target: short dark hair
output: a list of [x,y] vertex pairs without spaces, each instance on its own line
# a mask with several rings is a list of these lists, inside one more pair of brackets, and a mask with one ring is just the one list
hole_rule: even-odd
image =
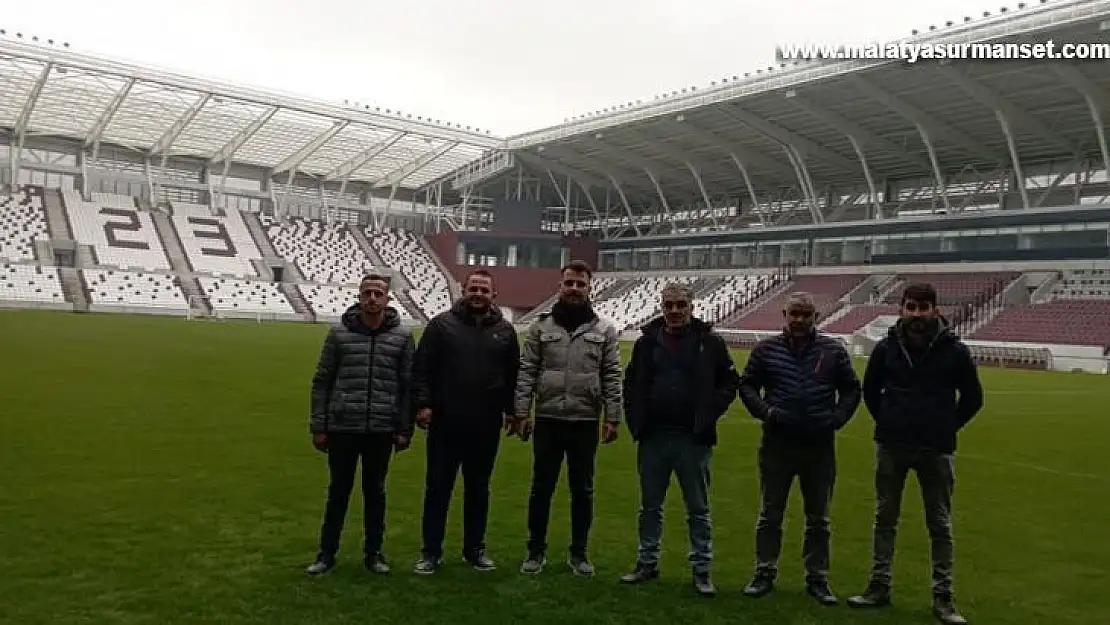
[[464,279],[463,284],[469,281],[470,277],[478,276],[486,278],[490,280],[491,284],[495,284],[495,280],[493,276],[487,269],[482,268],[478,268],[469,272]]
[[579,273],[584,273],[587,277],[592,279],[593,272],[591,266],[586,261],[578,260],[573,260],[562,268],[561,273],[565,273],[568,271]]
[[905,287],[902,294],[901,303],[903,304],[907,301],[915,301],[926,302],[930,304],[934,307],[937,305],[937,293],[935,289],[931,284],[925,283],[911,283]]
[[366,275],[361,279],[360,283],[368,281],[380,281],[384,283],[388,286],[391,286],[391,277],[386,275],[375,273],[371,273]]

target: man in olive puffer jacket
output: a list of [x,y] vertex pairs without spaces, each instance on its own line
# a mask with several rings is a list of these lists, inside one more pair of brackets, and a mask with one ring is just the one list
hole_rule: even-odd
[[327,502],[316,561],[306,569],[310,575],[324,574],[333,567],[360,456],[363,463],[363,485],[365,533],[364,560],[366,567],[374,573],[389,573],[389,568],[382,554],[385,510],[385,483],[392,452],[407,449],[411,435],[411,375],[415,344],[410,330],[401,326],[397,310],[389,306],[389,278],[370,274],[359,285],[359,304],[350,307],[326,337],[312,383],[310,428],[314,448],[327,454],[330,477]]

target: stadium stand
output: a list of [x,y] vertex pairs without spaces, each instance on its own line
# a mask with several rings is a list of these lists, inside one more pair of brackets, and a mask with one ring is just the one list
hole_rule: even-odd
[[200,273],[240,278],[255,278],[259,275],[252,262],[262,256],[253,240],[240,212],[235,210],[227,210],[225,216],[213,215],[206,206],[174,204],[172,221],[193,270]]
[[725,278],[709,292],[695,299],[695,315],[705,321],[716,323],[725,319],[741,307],[757,293],[761,292],[768,286],[769,278],[764,275],[733,275]]
[[122,269],[133,269],[151,271],[171,271],[171,266],[154,226],[150,213],[138,209],[135,198],[109,194],[93,193],[90,201],[86,201],[75,190],[63,189],[62,196],[75,239],[80,244],[91,245],[98,265],[110,266]]
[[969,337],[978,341],[1006,341],[1024,343],[1095,346],[1110,348],[1110,289],[1110,270],[1068,270],[1056,286],[1049,301],[1002,308],[996,315]]
[[0,301],[17,302],[32,304],[65,304],[66,301],[57,269],[27,264],[2,264],[0,268]]
[[23,188],[16,194],[0,194],[0,258],[11,260],[31,260],[35,258],[34,242],[39,239],[48,237],[47,227],[41,196],[30,192]]
[[1009,368],[1034,369],[1044,370],[1049,368],[1052,361],[1051,351],[1046,348],[1032,348],[1001,345],[969,345],[970,349],[976,362],[981,365]]
[[241,314],[247,316],[264,315],[262,316],[278,315],[295,316],[296,314],[291,304],[275,283],[227,278],[223,277],[198,276],[198,280],[214,312],[224,316],[236,316]]
[[369,242],[387,265],[392,269],[401,273],[413,287],[407,292],[415,304],[426,317],[430,318],[450,308],[451,304],[447,278],[420,244],[416,235],[409,231],[394,229],[374,230],[368,226],[364,232]]
[[[304,284],[299,287],[302,294],[318,319],[336,319],[352,305],[358,303],[359,297],[357,288],[348,286],[324,285],[318,284]],[[396,308],[402,321],[413,321],[412,314],[399,302],[394,298],[392,305]]]
[[608,319],[618,327],[618,332],[632,329],[646,322],[659,313],[659,293],[666,284],[674,282],[692,286],[698,279],[688,276],[652,276],[640,280],[631,288],[617,296],[594,302],[594,308],[598,316]]
[[286,260],[294,264],[309,283],[320,284],[349,285],[358,283],[362,276],[371,271],[373,266],[344,224],[326,224],[320,221],[295,218],[285,221],[277,221],[262,213],[259,218],[276,251]]
[[184,314],[188,312],[189,305],[173,274],[122,271],[107,269],[84,269],[83,273],[91,310],[95,311],[106,307],[145,310],[154,309],[161,312]]
[[782,291],[764,302],[753,310],[744,314],[735,321],[725,324],[729,327],[746,330],[771,331],[780,330],[783,326],[783,309],[790,292],[807,292],[812,294],[819,313],[826,317],[835,313],[841,306],[839,300],[860,284],[866,276],[855,274],[849,275],[801,275],[786,283]]

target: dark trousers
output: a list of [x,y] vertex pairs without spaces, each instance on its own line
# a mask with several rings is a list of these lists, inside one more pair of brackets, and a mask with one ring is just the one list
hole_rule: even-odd
[[468,557],[485,549],[485,538],[490,500],[490,482],[498,450],[501,432],[499,420],[492,420],[475,428],[432,429],[427,440],[426,479],[422,520],[423,542],[423,554],[427,557],[439,559],[442,555],[448,512],[456,479],[461,468],[463,478],[463,554]]
[[757,573],[774,579],[778,572],[778,562],[781,551],[783,520],[794,478],[798,478],[803,501],[805,524],[803,547],[803,558],[807,582],[822,582],[827,579],[830,562],[830,525],[829,512],[836,474],[835,444],[831,442],[802,444],[780,441],[764,441],[759,452],[759,466],[762,502],[757,524],[756,539]]
[[663,507],[672,475],[676,476],[686,509],[690,549],[688,557],[693,571],[700,573],[710,571],[713,554],[712,547],[712,527],[709,503],[711,447],[697,442],[691,433],[662,431],[646,435],[638,444],[637,457],[641,494],[641,504],[638,521],[639,539],[638,562],[649,567],[657,567],[660,557],[664,519]]
[[932,589],[934,594],[944,595],[952,593],[954,549],[951,515],[952,498],[955,484],[954,455],[935,452],[887,447],[880,444],[877,449],[875,474],[876,508],[874,532],[872,581],[888,586],[891,584],[896,532],[905,482],[911,469],[916,473],[923,501],[926,525],[930,541],[932,568]]
[[385,487],[389,464],[393,453],[393,435],[386,433],[358,434],[329,433],[328,463],[330,476],[326,508],[322,527],[318,558],[333,561],[339,549],[341,536],[360,457],[362,461],[362,487],[364,503],[364,554],[368,556],[381,552],[385,522],[386,492]]
[[547,548],[546,538],[550,517],[551,503],[564,459],[566,460],[571,500],[571,516],[572,534],[570,554],[585,556],[593,514],[593,490],[596,454],[599,443],[599,429],[597,421],[581,422],[568,422],[552,420],[537,420],[533,436],[533,471],[528,507],[528,552],[533,555],[545,553]]

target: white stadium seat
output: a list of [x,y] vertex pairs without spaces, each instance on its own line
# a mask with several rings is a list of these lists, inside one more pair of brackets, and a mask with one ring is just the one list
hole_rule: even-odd
[[751,291],[755,291],[768,278],[758,275],[734,275],[728,277],[709,293],[694,300],[695,316],[707,322],[715,323],[724,319],[734,312],[745,300],[745,294]]
[[66,302],[57,268],[20,264],[2,264],[0,268],[0,301],[58,304],[65,304]]
[[205,276],[198,276],[198,280],[214,312],[219,313],[238,313],[295,315],[295,311],[286,297],[280,290],[279,285],[270,282],[243,280]]
[[188,214],[189,210],[182,214],[175,210],[172,220],[192,268],[198,273],[245,278],[256,278],[258,274],[251,261],[261,259],[261,255],[239,211],[228,210],[226,216]]
[[174,275],[166,273],[154,273],[96,269],[84,269],[83,273],[91,306],[108,306],[147,309],[163,309],[184,313],[188,311],[189,305]]
[[[303,284],[299,287],[305,300],[310,306],[315,314],[320,317],[339,317],[351,306],[358,303],[359,299],[357,287],[313,284]],[[392,306],[396,308],[401,319],[405,321],[412,320],[412,316],[394,296]]]
[[319,284],[354,285],[374,267],[344,224],[326,224],[317,220],[292,219],[287,222],[279,222],[264,214],[260,218],[268,236],[278,254],[296,266],[308,282]]
[[673,282],[691,285],[698,280],[693,277],[657,276],[643,279],[632,288],[618,297],[604,299],[594,304],[594,309],[598,315],[611,321],[622,331],[632,329],[646,322],[659,313],[659,293],[666,284]]
[[420,309],[429,319],[449,309],[452,305],[446,277],[435,262],[420,245],[416,235],[408,231],[388,229],[382,231],[374,230],[368,227],[365,231],[368,240],[387,265],[391,268],[402,273],[412,285],[409,295]]
[[150,271],[169,271],[171,266],[149,212],[137,209],[134,198],[105,194],[93,194],[93,200],[87,203],[75,190],[63,189],[62,194],[75,239],[78,243],[92,246],[99,265],[108,265],[126,269],[138,269]]
[[12,260],[34,260],[34,241],[42,239],[48,239],[48,233],[41,195],[21,191],[18,195],[0,194],[0,258]]

